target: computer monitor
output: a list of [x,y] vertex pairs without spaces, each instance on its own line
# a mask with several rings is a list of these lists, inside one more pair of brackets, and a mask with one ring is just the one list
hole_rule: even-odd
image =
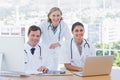
[[24,37],[0,37],[0,51],[3,55],[2,63],[1,67],[1,71],[13,71],[24,72]]

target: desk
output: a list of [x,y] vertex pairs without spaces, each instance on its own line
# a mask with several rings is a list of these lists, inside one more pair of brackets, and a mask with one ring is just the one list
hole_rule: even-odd
[[28,77],[8,77],[10,78],[14,78],[18,80],[119,80],[120,78],[120,68],[114,68],[113,66],[113,68],[110,75],[99,76],[85,77],[81,77],[74,75],[60,76],[42,76],[32,75]]

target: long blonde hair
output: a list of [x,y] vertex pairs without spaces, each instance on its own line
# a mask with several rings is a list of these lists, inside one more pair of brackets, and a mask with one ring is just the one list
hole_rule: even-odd
[[[52,8],[51,8],[48,14],[48,22],[51,22],[51,19],[49,17],[52,12],[59,11],[62,16],[62,12],[58,7],[54,7]],[[61,16],[61,21],[63,19]]]

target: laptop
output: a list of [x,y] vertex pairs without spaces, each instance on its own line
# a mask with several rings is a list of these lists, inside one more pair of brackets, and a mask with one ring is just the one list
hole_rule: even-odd
[[114,58],[113,56],[90,56],[92,57],[87,57],[85,61],[84,67],[83,68],[83,72],[73,72],[73,74],[80,76],[89,76],[102,75],[109,75],[111,72],[113,62]]

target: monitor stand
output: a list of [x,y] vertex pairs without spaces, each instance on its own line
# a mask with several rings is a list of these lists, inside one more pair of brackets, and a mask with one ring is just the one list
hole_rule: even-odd
[[1,72],[2,62],[2,57],[3,55],[1,51],[0,54],[0,70]]

